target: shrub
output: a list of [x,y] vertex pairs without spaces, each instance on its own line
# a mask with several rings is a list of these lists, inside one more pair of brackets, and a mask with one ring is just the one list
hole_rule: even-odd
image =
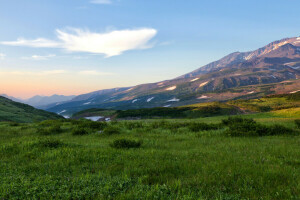
[[224,119],[222,120],[222,124],[227,126],[230,125],[238,123],[254,123],[256,122],[252,119],[248,119],[240,117],[229,117],[228,119]]
[[215,130],[219,129],[219,126],[215,124],[198,123],[197,123],[191,123],[188,127],[190,131],[195,132],[197,132],[207,130]]
[[43,135],[49,135],[58,134],[64,131],[62,130],[60,125],[57,124],[49,127],[45,127],[43,128],[39,127],[37,130],[37,132]]
[[121,132],[120,128],[115,126],[110,126],[106,127],[103,131],[104,134],[111,135],[116,134],[120,134]]
[[138,141],[126,139],[117,139],[119,140],[114,140],[113,143],[110,144],[111,147],[119,149],[126,149],[133,148],[137,148],[141,147],[142,143],[141,141]]
[[38,141],[37,145],[41,147],[50,148],[56,148],[60,147],[64,145],[65,144],[60,141],[55,139],[46,138],[48,139],[43,139]]
[[57,125],[59,125],[61,122],[57,120],[46,120],[41,122],[40,121],[39,126],[43,127],[47,127]]
[[9,122],[9,125],[13,127],[19,126],[19,123],[15,122]]
[[298,129],[299,128],[300,130],[300,119],[296,119],[295,122],[295,123]]
[[229,136],[263,136],[284,135],[290,135],[296,133],[293,129],[285,127],[286,126],[278,125],[268,126],[261,124],[258,123],[252,119],[234,118],[228,118],[227,120],[223,120],[223,123],[228,125],[229,129],[225,131],[225,134]]
[[83,121],[77,125],[80,127],[85,128],[92,130],[103,130],[106,126],[107,128],[107,123],[105,122],[101,122],[87,121]]
[[73,128],[72,133],[72,135],[86,135],[90,133],[85,129],[86,128],[80,127],[76,126],[78,127]]

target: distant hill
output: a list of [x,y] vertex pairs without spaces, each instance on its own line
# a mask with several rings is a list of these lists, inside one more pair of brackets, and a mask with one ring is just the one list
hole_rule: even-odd
[[58,95],[46,96],[42,96],[36,95],[38,96],[35,96],[23,101],[23,103],[25,103],[29,105],[33,106],[37,108],[42,108],[44,106],[48,106],[46,105],[53,104],[63,102],[71,100],[76,96],[72,95],[70,96]]
[[31,106],[21,103],[15,102],[7,98],[0,96],[0,121],[24,122],[43,121],[43,120],[52,119],[60,119],[64,118],[54,113],[52,113],[34,108]]
[[197,103],[219,101],[225,101],[233,99],[243,99],[258,98],[266,95],[288,93],[296,92],[300,87],[300,37],[288,38],[273,42],[265,46],[254,51],[246,52],[235,52],[219,60],[199,68],[192,72],[186,74],[174,79],[153,83],[139,85],[127,88],[118,88],[107,90],[102,90],[78,96],[70,101],[47,108],[47,110],[58,113],[71,114],[78,111],[91,108],[119,109],[121,110],[160,107],[173,107]]

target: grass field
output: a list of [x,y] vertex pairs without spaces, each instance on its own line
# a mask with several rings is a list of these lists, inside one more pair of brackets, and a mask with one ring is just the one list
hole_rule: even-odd
[[[213,125],[207,130],[200,130],[189,129],[190,125],[176,127],[176,124],[199,122],[218,124],[225,116],[196,119],[154,120],[111,122],[104,129],[93,123],[89,124],[85,121],[61,120],[38,123],[21,124],[4,122],[0,123],[0,199],[300,199],[300,134],[257,137],[231,137],[224,134],[228,127]],[[281,124],[296,131],[295,119],[299,118],[298,113],[286,117],[286,110],[279,113],[261,113],[243,116],[247,118],[253,118],[262,123],[268,125]],[[113,148],[112,143],[119,139],[127,139],[141,142],[141,148]],[[85,128],[87,132],[81,132],[80,126]]]

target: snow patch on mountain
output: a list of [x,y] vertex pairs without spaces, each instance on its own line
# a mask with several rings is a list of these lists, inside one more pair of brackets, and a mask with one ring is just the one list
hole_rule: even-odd
[[162,106],[165,107],[170,107],[172,105],[164,105],[166,106]]
[[299,92],[300,90],[298,90],[290,92],[292,94]]
[[134,87],[130,88],[126,91],[130,91],[134,89]]
[[62,111],[56,114],[60,114],[59,115],[66,112],[66,110],[64,110]]
[[196,99],[205,99],[212,98],[204,95],[201,96]]
[[131,102],[134,103],[139,100],[137,99],[135,99]]
[[178,86],[173,86],[168,88],[165,90],[171,91],[176,89],[177,87]]
[[180,100],[181,99],[174,98],[167,101],[168,102],[179,102]]
[[193,82],[199,80],[199,78],[194,78],[196,79],[193,79],[189,82]]
[[251,54],[243,58],[246,60],[250,60],[254,55],[254,53],[251,53]]
[[83,105],[88,105],[92,103],[90,102],[85,102],[87,103],[83,103]]
[[247,94],[252,94],[256,91],[250,91],[252,92],[248,92]]
[[152,100],[156,97],[151,97],[147,99],[147,102],[153,101]]
[[207,81],[202,83],[198,86],[200,87],[204,86],[209,82]]

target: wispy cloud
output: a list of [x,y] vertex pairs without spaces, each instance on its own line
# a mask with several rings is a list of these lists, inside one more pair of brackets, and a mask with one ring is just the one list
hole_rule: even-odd
[[16,41],[10,41],[0,42],[0,44],[15,46],[24,46],[33,47],[62,48],[68,51],[73,52],[85,52],[98,54],[102,54],[108,57],[119,55],[126,51],[130,50],[150,48],[154,46],[148,43],[157,34],[157,30],[150,28],[143,28],[141,29],[135,29],[117,30],[109,32],[103,33],[90,32],[89,30],[75,29],[70,29],[67,31],[57,29],[56,32],[58,39],[58,41],[48,40],[49,39],[40,38],[33,40],[19,39]]
[[36,71],[38,72],[32,71],[1,71],[0,74],[9,75],[22,75],[20,76],[29,75],[37,76],[50,75],[55,75],[67,73],[67,71],[63,70],[51,70],[47,71]]
[[95,4],[112,4],[112,1],[110,0],[91,0],[90,3]]
[[93,70],[89,70],[85,71],[79,71],[78,74],[83,75],[95,75],[99,76],[108,75],[114,75],[111,73],[105,72],[101,72]]
[[19,38],[15,41],[7,41],[1,42],[1,44],[13,46],[20,46],[35,47],[37,48],[42,47],[57,48],[61,46],[62,45],[58,42],[57,42],[43,38],[33,39],[35,40],[28,40],[21,38]]
[[47,55],[33,55],[29,57],[22,57],[22,59],[26,59],[37,60],[49,60],[47,59],[52,58],[56,56],[57,55],[51,54]]
[[0,75],[9,75],[28,76],[46,76],[53,75],[66,74],[70,74],[92,76],[101,76],[114,75],[113,73],[97,71],[95,70],[76,71],[57,70],[39,71],[25,71],[17,70],[15,71],[0,71]]
[[0,60],[4,60],[6,56],[5,54],[1,53],[0,54]]

